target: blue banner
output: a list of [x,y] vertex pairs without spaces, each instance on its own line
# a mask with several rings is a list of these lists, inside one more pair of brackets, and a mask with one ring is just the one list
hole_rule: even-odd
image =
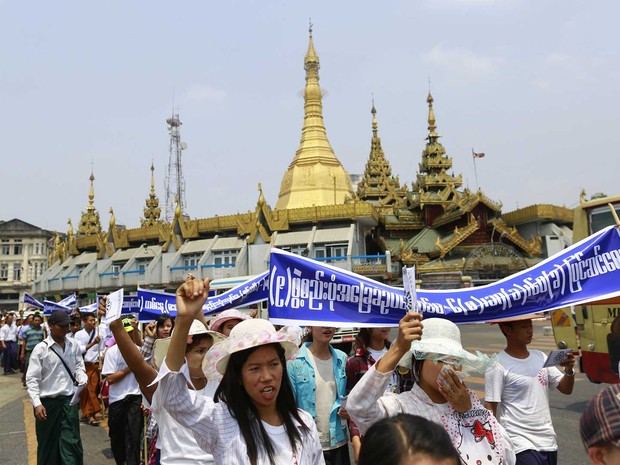
[[[444,317],[456,323],[484,322],[495,319],[520,316],[620,295],[620,227],[610,226],[530,268],[494,283],[480,287],[449,290],[417,290],[417,310],[427,316]],[[269,320],[276,324],[291,324],[348,327],[396,326],[407,310],[403,289],[389,286],[332,266],[273,248],[270,260],[269,293]]]
[[39,301],[27,293],[24,293],[24,304],[26,304],[35,307],[39,309],[44,309],[44,304]]
[[72,309],[71,307],[68,307],[52,301],[44,300],[44,307],[43,312],[44,316],[48,316],[52,314],[54,311],[58,310],[62,310],[68,313],[71,313]]
[[[205,315],[233,308],[251,305],[268,299],[268,272],[265,272],[219,295],[211,295],[203,307],[203,312]],[[136,305],[140,312],[139,317],[139,321],[152,321],[162,314],[169,314],[174,317],[176,314],[176,295],[159,291],[138,289],[138,302]],[[123,314],[125,311],[125,301],[123,307]]]

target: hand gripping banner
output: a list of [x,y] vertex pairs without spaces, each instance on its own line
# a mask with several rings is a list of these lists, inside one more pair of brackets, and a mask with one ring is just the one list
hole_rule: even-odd
[[[620,295],[620,227],[610,226],[530,268],[491,284],[479,287],[450,290],[417,290],[417,309],[427,317],[431,316],[447,318],[456,323],[472,323],[535,313]],[[276,249],[271,252],[269,282],[269,316],[272,323],[345,327],[396,326],[407,310],[403,289],[392,287],[332,266]]]

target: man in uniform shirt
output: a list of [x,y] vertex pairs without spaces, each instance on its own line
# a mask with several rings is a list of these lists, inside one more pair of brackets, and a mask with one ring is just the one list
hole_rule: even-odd
[[83,361],[79,345],[66,337],[70,319],[63,310],[53,312],[48,319],[50,335],[35,347],[30,358],[26,378],[28,393],[34,409],[38,447],[37,465],[83,465],[83,450],[81,440],[77,404],[71,406],[70,402],[77,385],[84,385],[87,380]]
[[84,359],[86,372],[88,380],[87,385],[82,392],[80,400],[80,406],[82,411],[82,415],[91,426],[98,426],[99,422],[96,419],[96,414],[101,411],[101,404],[98,398],[97,391],[99,383],[99,359],[105,349],[104,342],[105,338],[101,331],[96,325],[96,319],[93,313],[87,313],[82,316],[82,320],[85,328],[75,333],[74,339],[80,346]]
[[11,374],[16,372],[15,368],[17,367],[17,341],[18,329],[14,321],[14,314],[9,313],[6,318],[5,323],[0,330],[0,344],[2,348],[3,354],[4,371],[3,374],[6,375]]

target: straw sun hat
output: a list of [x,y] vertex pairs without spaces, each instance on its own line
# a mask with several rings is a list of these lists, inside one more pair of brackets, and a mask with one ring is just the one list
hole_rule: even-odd
[[422,336],[420,340],[413,341],[411,345],[411,351],[416,360],[424,360],[428,359],[438,361],[449,359],[453,359],[461,363],[464,373],[468,374],[473,373],[478,373],[482,374],[495,363],[495,357],[491,358],[486,355],[479,352],[475,355],[463,349],[461,341],[460,331],[456,324],[448,320],[441,318],[430,318],[424,320]]
[[258,319],[246,319],[235,326],[232,330],[228,338],[212,347],[206,356],[214,361],[218,373],[222,375],[225,373],[227,365],[231,355],[237,352],[261,346],[275,343],[279,343],[285,351],[285,356],[286,360],[292,359],[297,353],[301,330],[300,328],[292,326],[289,327],[285,326],[277,332],[275,328],[268,320]]
[[[168,338],[156,339],[154,344],[153,355],[153,360],[156,367],[161,367],[164,359],[166,356],[171,341],[171,337]],[[190,327],[188,335],[190,336],[202,334],[209,334],[213,339],[213,343],[215,344],[224,340],[225,336],[217,332],[207,330],[204,324],[198,320],[194,320]],[[206,365],[206,360],[203,364],[203,369]]]

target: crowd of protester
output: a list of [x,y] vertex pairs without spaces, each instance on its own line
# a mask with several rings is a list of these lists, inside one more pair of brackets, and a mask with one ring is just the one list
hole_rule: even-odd
[[[97,313],[70,315],[58,310],[45,320],[40,313],[30,312],[20,320],[13,314],[3,315],[0,323],[3,375],[20,372],[35,412],[39,464],[83,464],[79,421],[97,427],[106,416],[112,453],[117,464],[309,464],[507,464],[557,464],[557,442],[549,411],[549,387],[568,395],[572,392],[575,360],[571,355],[562,365],[564,372],[555,367],[542,368],[546,354],[526,348],[532,337],[531,318],[499,322],[498,328],[506,338],[506,349],[494,358],[462,349],[459,327],[447,320],[409,313],[401,320],[395,341],[389,341],[390,328],[361,328],[349,355],[332,346],[335,327],[275,327],[268,321],[238,310],[226,310],[207,322],[201,310],[208,293],[208,284],[191,276],[177,291],[177,318],[165,315],[141,327],[130,314],[103,326],[106,298],[101,299]],[[581,434],[593,463],[607,463],[620,448],[620,395],[616,389],[593,399],[582,419]],[[485,399],[481,399],[463,383],[463,377],[476,374],[486,376]],[[604,435],[596,428],[603,422]]]

